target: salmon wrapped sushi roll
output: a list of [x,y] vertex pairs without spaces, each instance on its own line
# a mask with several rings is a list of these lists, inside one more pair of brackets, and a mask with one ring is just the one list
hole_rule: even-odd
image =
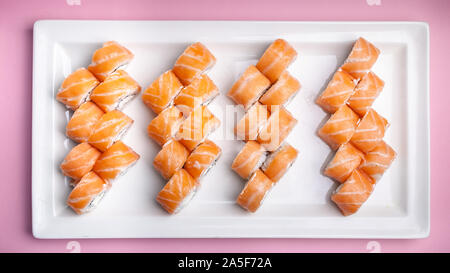
[[103,153],[101,155],[96,162],[92,170],[97,173],[101,178],[110,183],[122,174],[139,160],[140,156],[129,147],[119,140],[115,143]]
[[207,140],[201,144],[190,154],[185,163],[184,168],[195,180],[200,181],[209,171],[215,164],[221,155],[221,148],[213,142],[209,140]]
[[268,151],[275,151],[283,142],[296,125],[297,121],[292,115],[292,114],[283,107],[275,106],[271,109],[278,108],[278,110],[274,111],[270,116],[267,123],[263,127],[260,132],[257,139],[260,144]]
[[79,107],[74,113],[68,123],[66,127],[66,135],[73,140],[79,143],[87,142],[90,136],[93,132],[94,128],[96,124],[104,113],[95,103],[91,102],[86,102]]
[[180,80],[182,84],[186,86],[190,84],[192,81],[214,65],[216,61],[216,59],[212,53],[201,43],[197,42],[189,46],[182,54],[177,60],[173,68],[173,71]]
[[172,106],[174,98],[178,95],[181,90],[182,90],[183,86],[174,73],[170,70],[161,75],[143,92],[142,99],[146,106],[150,108],[158,115],[161,111],[170,106]]
[[361,81],[357,85],[353,94],[347,102],[350,108],[361,117],[363,117],[367,111],[371,108],[372,104],[381,92],[384,86],[384,81],[379,78],[376,74],[370,71],[362,77]]
[[267,122],[269,118],[270,114],[265,105],[261,105],[261,104],[257,102],[253,105],[249,109],[237,124],[234,129],[234,131],[238,139],[246,141],[251,140],[256,140],[259,133],[261,129]]
[[189,85],[182,89],[178,96],[174,99],[174,103],[183,113],[186,118],[195,107],[202,105],[207,105],[211,101],[219,94],[219,90],[212,80],[205,74],[204,74],[199,77],[194,79]]
[[344,216],[347,216],[356,213],[363,204],[370,196],[374,188],[373,181],[369,176],[359,169],[355,169],[347,180],[336,189],[332,195],[331,199],[338,207],[341,211]]
[[194,178],[184,169],[181,169],[175,173],[156,197],[156,201],[170,214],[174,214],[180,211],[183,207],[187,205],[194,195],[197,189],[198,184]]
[[243,208],[251,212],[255,212],[262,204],[265,198],[275,183],[269,179],[261,170],[256,170],[249,180],[247,182],[244,188],[238,197],[236,202]]
[[379,180],[384,173],[389,167],[396,157],[396,152],[386,142],[382,141],[378,146],[369,152],[365,155],[364,160],[360,167],[365,173],[372,177],[375,181]]
[[89,172],[81,178],[82,179],[78,182],[69,195],[66,203],[70,207],[78,214],[83,214],[92,211],[99,203],[105,194],[110,188],[110,184],[106,182],[94,172]]
[[331,80],[328,84],[326,88],[318,98],[317,97],[316,103],[322,107],[325,111],[329,113],[333,113],[337,111],[340,107],[344,105],[352,95],[356,86],[356,80],[349,74],[343,70],[339,69],[333,76]]
[[258,142],[254,141],[248,141],[237,155],[234,160],[231,167],[236,173],[244,179],[248,179],[261,167],[265,160],[267,152],[265,150]]
[[323,140],[334,150],[338,149],[339,146],[348,142],[349,142],[355,132],[359,119],[358,115],[351,110],[347,105],[344,105],[338,109],[322,127],[318,132],[319,137]]
[[154,159],[153,164],[154,168],[162,175],[164,179],[169,179],[178,171],[182,168],[186,161],[189,155],[189,151],[180,143],[173,139],[171,139],[165,143]]
[[67,154],[60,167],[64,175],[73,178],[74,180],[78,180],[82,178],[86,174],[91,171],[96,161],[100,157],[101,153],[98,150],[87,143],[81,143],[76,146]]
[[325,169],[324,174],[332,178],[341,183],[345,182],[354,170],[359,167],[364,158],[364,154],[356,148],[350,143],[346,143],[341,145],[334,156],[332,160]]
[[246,70],[234,84],[227,94],[234,102],[243,106],[245,110],[248,110],[254,103],[258,101],[261,96],[270,86],[270,80],[265,77],[255,66],[251,65]]
[[170,107],[165,109],[157,116],[152,120],[148,126],[147,130],[150,137],[154,140],[161,146],[171,139],[177,132],[179,128],[183,121],[183,115],[181,111],[174,106]]
[[388,121],[383,117],[379,115],[376,111],[371,108],[366,113],[359,123],[351,139],[352,144],[360,150],[365,153],[367,153],[382,143],[385,132],[389,125]]
[[355,79],[361,79],[372,67],[376,61],[381,51],[371,43],[361,37],[355,43],[349,55],[345,61],[341,68],[351,74]]
[[80,68],[68,76],[63,82],[56,96],[56,99],[66,105],[66,107],[72,110],[75,110],[86,101],[89,101],[91,92],[100,83],[95,76],[85,68]]
[[297,93],[300,90],[301,86],[298,80],[291,75],[288,71],[284,71],[279,78],[259,100],[262,104],[270,106],[275,105],[283,106],[287,104]]
[[88,66],[88,70],[93,74],[101,81],[105,80],[109,75],[118,69],[127,65],[134,57],[131,51],[114,41],[109,41],[104,43],[102,48],[96,50],[93,55],[91,64]]
[[298,155],[298,151],[293,147],[286,143],[274,152],[270,154],[264,163],[262,169],[265,175],[274,182],[278,182],[281,178],[289,169],[295,161]]
[[117,70],[109,75],[109,76],[93,90],[91,96],[91,100],[95,102],[103,111],[107,112],[111,111],[115,109],[120,109],[137,94],[140,92],[141,88],[139,84],[123,70]]
[[91,136],[89,138],[87,142],[99,150],[104,152],[108,149],[118,140],[124,135],[133,123],[134,121],[129,117],[122,112],[118,110],[114,110],[104,114],[97,123]]
[[297,52],[286,40],[282,39],[277,39],[268,47],[262,56],[259,60],[256,66],[273,84],[278,80],[280,76],[287,68],[297,57]]

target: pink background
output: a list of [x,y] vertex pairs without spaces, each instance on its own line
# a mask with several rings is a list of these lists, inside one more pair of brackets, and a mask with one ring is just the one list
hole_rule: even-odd
[[[279,1],[271,0],[235,1],[179,0],[153,1],[79,0],[82,5],[68,5],[78,0],[42,0],[34,1],[0,0],[0,80],[1,84],[0,113],[0,123],[3,129],[0,139],[2,153],[0,157],[0,252],[68,252],[67,245],[70,240],[35,240],[31,233],[31,118],[32,76],[32,30],[34,21],[42,19],[76,19],[191,20],[376,20],[399,20],[424,21],[429,23],[431,35],[431,175],[431,232],[429,238],[414,240],[377,240],[382,252],[415,252],[450,251],[450,205],[448,198],[450,191],[450,181],[448,157],[450,150],[450,131],[447,117],[450,94],[448,87],[448,75],[450,20],[450,1],[382,0],[380,6],[367,4],[378,0],[343,0]],[[94,239],[90,240],[78,240],[82,252],[301,252],[368,252],[367,245],[371,240],[287,239]]]

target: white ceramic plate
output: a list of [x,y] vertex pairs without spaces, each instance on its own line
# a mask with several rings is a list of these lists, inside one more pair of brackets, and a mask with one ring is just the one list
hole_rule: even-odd
[[[33,106],[33,203],[33,235],[40,238],[163,237],[312,237],[335,238],[419,238],[429,236],[429,34],[428,24],[413,22],[247,22],[225,21],[38,21],[34,27]],[[204,43],[217,58],[217,63],[209,73],[222,92],[209,107],[222,121],[223,126],[210,137],[225,151],[218,163],[202,182],[202,187],[189,205],[177,215],[169,216],[154,200],[165,182],[152,167],[152,160],[160,148],[146,135],[146,127],[155,115],[143,105],[140,97],[127,104],[123,111],[136,121],[123,140],[142,156],[140,161],[117,181],[96,210],[83,216],[78,216],[64,204],[71,187],[59,169],[59,164],[74,144],[65,137],[64,130],[70,115],[63,105],[55,100],[55,95],[63,79],[75,69],[89,64],[92,53],[107,40],[117,40],[134,52],[135,58],[126,70],[145,88],[160,74],[169,69],[187,45],[196,41]],[[374,105],[375,109],[392,123],[384,139],[398,152],[398,157],[379,183],[374,193],[357,214],[344,218],[330,200],[330,193],[338,186],[328,178],[321,175],[320,169],[332,152],[314,133],[326,115],[314,102],[315,97],[320,93],[337,67],[344,61],[354,41],[361,35],[381,49],[381,54],[373,69],[387,84]],[[231,162],[242,146],[242,142],[223,139],[224,132],[232,135],[232,124],[226,124],[222,115],[225,105],[234,104],[224,95],[247,65],[254,64],[269,44],[276,38],[285,38],[297,49],[299,56],[289,70],[302,84],[302,90],[287,107],[299,121],[287,141],[300,151],[299,158],[282,180],[278,183],[257,213],[249,214],[234,203],[245,183],[230,168]]]

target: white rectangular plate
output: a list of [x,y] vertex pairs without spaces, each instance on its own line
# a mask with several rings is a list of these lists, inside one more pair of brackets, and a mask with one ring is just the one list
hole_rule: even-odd
[[[34,27],[33,106],[33,173],[32,177],[33,235],[40,238],[209,237],[305,237],[338,238],[419,238],[429,236],[429,35],[427,24],[414,22],[247,22],[225,21],[38,21]],[[70,191],[67,180],[59,170],[59,164],[74,145],[64,134],[70,114],[63,105],[55,100],[55,95],[63,79],[77,68],[88,65],[93,52],[107,40],[116,40],[134,52],[135,58],[126,70],[145,88],[163,72],[171,68],[186,46],[196,41],[204,43],[217,58],[217,63],[209,73],[222,92],[209,107],[222,121],[223,126],[210,137],[223,149],[223,156],[202,182],[202,187],[189,205],[177,215],[169,216],[154,200],[165,182],[152,167],[152,160],[160,148],[146,135],[146,127],[155,115],[144,106],[140,97],[127,104],[123,111],[136,121],[123,140],[142,156],[140,161],[117,181],[96,210],[79,217],[64,203]],[[337,67],[342,64],[355,40],[362,35],[381,49],[381,54],[373,70],[387,83],[374,108],[391,122],[385,138],[399,154],[397,158],[377,186],[373,194],[356,215],[344,218],[330,200],[330,193],[338,186],[328,178],[321,175],[321,168],[331,153],[329,148],[314,134],[327,115],[314,103],[314,99],[322,90]],[[271,42],[277,38],[285,38],[297,49],[299,56],[289,70],[302,83],[302,90],[287,107],[298,120],[298,124],[288,138],[288,142],[300,151],[299,158],[282,180],[276,185],[262,207],[254,214],[248,213],[235,204],[235,200],[245,183],[230,168],[231,162],[242,146],[242,141],[224,139],[224,133],[232,134],[232,124],[224,121],[224,107],[233,103],[224,95],[247,65],[254,64]]]

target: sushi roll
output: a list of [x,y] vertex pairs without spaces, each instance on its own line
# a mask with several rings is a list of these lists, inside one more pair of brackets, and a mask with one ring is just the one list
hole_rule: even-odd
[[265,77],[255,66],[251,65],[245,71],[235,83],[229,91],[227,96],[231,98],[234,102],[243,106],[246,111],[251,106],[256,102],[257,102],[262,95],[271,85],[270,80]]
[[104,113],[95,103],[91,102],[86,102],[79,107],[74,113],[68,123],[66,127],[66,135],[73,140],[79,143],[87,142],[90,136],[93,132],[95,126]]
[[174,103],[183,113],[186,118],[195,107],[202,105],[207,105],[211,101],[219,94],[219,90],[212,80],[205,74],[204,74],[199,77],[194,79],[190,84],[181,90],[180,94],[174,99]]
[[215,164],[219,158],[221,154],[221,148],[213,142],[209,140],[207,140],[201,144],[190,154],[185,163],[184,168],[195,180],[200,181],[208,172]]
[[113,144],[123,136],[134,122],[133,120],[122,112],[118,110],[114,110],[104,114],[99,120],[95,126],[93,132],[89,138],[88,143],[103,152],[110,148]]
[[201,143],[214,131],[220,126],[220,120],[215,117],[206,106],[202,106],[194,109],[186,120],[182,124],[179,130],[176,135],[176,139],[181,143],[191,152]]
[[198,42],[193,44],[186,48],[186,49],[174,64],[173,71],[178,78],[180,79],[181,83],[185,86],[189,85],[192,81],[214,65],[216,61],[216,58],[202,43]]
[[255,212],[262,204],[269,191],[273,188],[274,182],[269,179],[261,170],[256,170],[249,180],[247,182],[244,188],[238,197],[236,202],[243,208],[251,212]]
[[360,79],[370,70],[380,54],[380,50],[371,43],[361,37],[355,43],[349,55],[345,61],[341,68],[351,74],[355,79]]
[[318,134],[320,138],[324,141],[334,150],[338,149],[339,146],[348,142],[352,137],[355,132],[359,119],[358,115],[351,110],[347,105],[343,105],[337,110],[323,126],[319,129]]
[[89,100],[90,95],[92,91],[99,83],[99,82],[95,76],[85,68],[80,68],[68,76],[63,82],[56,96],[56,99],[66,105],[66,107],[72,110],[76,110],[80,105]]
[[376,74],[370,71],[362,77],[361,81],[357,85],[353,94],[347,102],[350,108],[361,117],[363,117],[367,111],[371,108],[372,104],[381,92],[384,86],[384,81],[379,78]]
[[189,151],[180,143],[173,139],[171,139],[165,143],[154,159],[153,164],[154,168],[162,175],[164,179],[169,179],[178,171],[182,168],[186,161],[189,155]]
[[367,200],[370,196],[374,188],[373,181],[369,176],[359,169],[355,169],[347,180],[336,189],[332,195],[331,199],[338,207],[341,211],[344,216],[347,216],[356,213],[359,209]]
[[389,167],[396,157],[396,152],[385,142],[383,141],[371,151],[366,154],[363,162],[360,167],[365,173],[372,177],[375,181],[379,180],[384,173]]
[[133,53],[118,43],[114,41],[109,41],[104,43],[102,48],[96,50],[93,55],[91,64],[88,66],[88,70],[98,78],[101,81],[105,80],[109,75],[118,69],[127,65],[134,57]]
[[295,161],[298,155],[298,151],[293,147],[286,143],[279,147],[275,152],[271,153],[263,164],[262,169],[265,175],[274,182],[278,182],[284,174],[285,174]]
[[277,150],[290,133],[297,123],[297,120],[292,116],[290,112],[283,107],[274,106],[272,109],[279,108],[271,114],[269,118],[267,123],[263,126],[258,136],[257,140],[266,150],[271,152]]
[[183,207],[187,205],[194,195],[197,189],[198,185],[196,181],[186,170],[180,169],[175,173],[156,197],[156,201],[170,214],[174,214],[180,211]]
[[60,166],[62,173],[66,176],[73,178],[74,180],[78,180],[82,178],[86,174],[91,171],[95,163],[101,154],[98,150],[87,143],[81,143],[76,146],[68,153],[63,161]]
[[356,148],[350,143],[346,143],[341,145],[331,161],[324,170],[324,174],[332,178],[341,183],[345,182],[351,174],[361,163],[364,158],[364,154]]
[[94,172],[89,172],[81,178],[82,179],[78,182],[69,195],[66,203],[70,207],[78,214],[83,214],[92,211],[99,203],[103,197],[106,192],[110,189],[110,184],[105,181]]
[[110,183],[115,179],[122,174],[139,160],[140,156],[129,147],[120,140],[116,142],[103,153],[101,155],[96,162],[92,170],[97,173],[101,178]]
[[291,75],[288,71],[284,71],[279,78],[259,100],[263,104],[269,106],[269,110],[271,105],[278,105],[283,106],[287,104],[297,93],[300,90],[301,86],[298,80]]
[[173,100],[179,93],[182,90],[183,86],[174,73],[170,70],[161,75],[143,92],[142,99],[146,106],[153,110],[158,115],[163,109],[167,108],[173,104]]
[[286,40],[282,39],[277,39],[268,47],[262,56],[259,60],[256,66],[273,84],[278,80],[280,76],[287,68],[297,57],[297,52]]
[[170,107],[165,109],[152,120],[148,126],[147,130],[150,137],[154,140],[161,146],[171,139],[175,135],[183,121],[183,115],[181,111],[174,106]]
[[140,92],[141,88],[139,84],[123,70],[117,70],[109,75],[108,77],[93,90],[91,96],[91,100],[95,102],[104,112],[108,112],[116,109],[120,109],[137,94]]
[[322,109],[331,114],[335,112],[342,106],[343,106],[352,95],[356,86],[356,80],[349,74],[343,70],[339,69],[333,76],[326,88],[321,94],[315,102],[322,107]]
[[249,109],[237,124],[234,129],[234,131],[238,139],[246,141],[251,140],[256,140],[259,133],[261,129],[267,122],[269,118],[270,114],[265,105],[261,105],[261,104],[257,102],[253,105]]
[[360,150],[365,153],[369,152],[382,143],[385,132],[389,125],[388,121],[383,117],[379,115],[376,111],[371,108],[366,113],[359,123],[351,139],[352,144]]
[[240,176],[244,179],[248,179],[261,167],[263,163],[266,159],[266,155],[267,153],[263,147],[259,143],[255,141],[247,141],[241,150],[237,155],[232,163],[231,168]]

